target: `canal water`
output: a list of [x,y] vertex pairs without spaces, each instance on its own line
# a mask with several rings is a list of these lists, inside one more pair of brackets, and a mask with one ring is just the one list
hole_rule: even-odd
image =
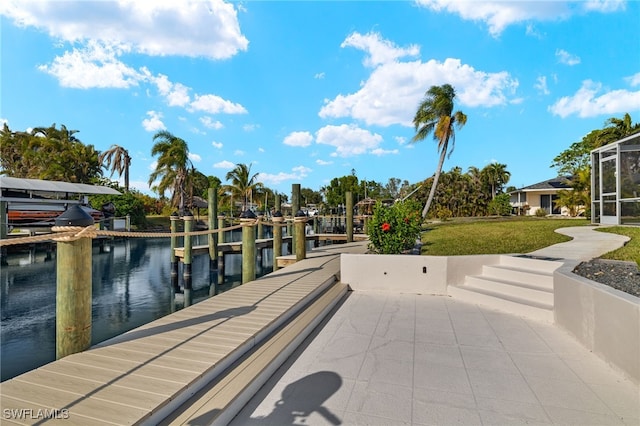
[[[181,300],[176,301],[170,285],[170,238],[131,238],[106,242],[103,249],[94,241],[92,272],[92,344],[98,343],[183,308]],[[8,253],[7,264],[0,267],[0,360],[1,382],[55,360],[56,261],[55,249],[51,254],[43,250]],[[193,257],[192,272],[194,304],[209,297],[210,284],[214,283],[219,293],[241,284],[241,255],[227,255],[225,263],[225,280],[218,286],[216,273],[210,276],[208,255],[199,255]],[[266,248],[262,259],[257,259],[256,274],[261,276],[272,271],[273,251]],[[194,245],[207,244],[205,237],[195,238]],[[182,269],[178,273],[182,285]],[[282,253],[286,255],[286,243]]]

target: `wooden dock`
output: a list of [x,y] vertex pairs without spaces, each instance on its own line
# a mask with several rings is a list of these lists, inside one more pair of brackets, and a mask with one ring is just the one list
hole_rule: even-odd
[[362,242],[326,246],[307,252],[307,258],[285,268],[147,324],[99,344],[84,352],[71,355],[0,384],[0,410],[3,414],[2,424],[126,425],[137,424],[199,424],[206,419],[206,423],[223,424],[229,421],[295,347],[347,292],[346,286],[339,283],[340,253],[365,253],[367,244]]
[[[306,240],[317,242],[323,241],[346,242],[347,238],[346,234],[312,234],[306,236]],[[242,253],[242,244],[241,240],[236,242],[226,242],[218,244],[218,251],[227,254],[238,254]],[[256,250],[273,247],[273,241],[272,237],[267,239],[256,239]],[[206,254],[209,250],[209,245],[198,245],[192,247],[192,255]],[[175,255],[181,260],[184,258],[184,247],[175,247]],[[354,241],[364,241],[368,239],[368,235],[364,234],[354,234],[353,237]],[[292,236],[287,236],[283,238],[283,243],[287,243],[292,242]]]

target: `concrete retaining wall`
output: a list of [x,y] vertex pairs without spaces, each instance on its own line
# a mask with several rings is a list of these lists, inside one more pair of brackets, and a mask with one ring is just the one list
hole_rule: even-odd
[[554,310],[555,324],[575,336],[580,343],[604,360],[621,370],[635,382],[640,384],[640,299],[634,296],[576,275],[571,272],[575,268],[575,263],[567,263],[554,272]]
[[341,254],[341,281],[348,284],[354,290],[422,294],[447,295],[447,285],[463,285],[465,275],[479,274],[482,269],[482,265],[499,263],[499,255],[463,256],[425,256],[391,255],[349,254]]

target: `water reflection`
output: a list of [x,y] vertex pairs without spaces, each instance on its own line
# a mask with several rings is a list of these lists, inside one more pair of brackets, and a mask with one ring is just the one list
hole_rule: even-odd
[[[93,294],[92,317],[92,345],[161,317],[181,308],[180,303],[176,302],[170,286],[170,241],[166,238],[137,238],[110,242],[101,249],[96,243],[93,250],[92,290]],[[1,268],[0,273],[1,286],[0,309],[1,314],[0,351],[1,381],[55,360],[55,320],[56,270],[55,251],[48,253],[40,246],[41,251],[30,251],[23,253],[10,253],[7,258],[8,265]],[[210,276],[208,255],[194,256],[192,269],[194,304],[208,297],[211,282],[216,285],[217,275]],[[225,282],[217,287],[220,292],[238,285],[241,278],[241,255],[226,255]],[[256,274],[260,276],[271,271],[273,263],[272,250],[268,249],[257,263]],[[193,244],[207,244],[205,238]]]

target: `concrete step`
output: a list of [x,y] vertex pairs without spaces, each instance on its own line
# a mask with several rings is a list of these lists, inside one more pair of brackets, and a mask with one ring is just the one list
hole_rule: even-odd
[[194,424],[227,425],[250,399],[313,330],[339,302],[348,291],[348,285],[337,282],[320,295],[299,313],[258,346],[246,354],[232,365],[219,377],[194,395],[177,410],[159,424],[163,425],[190,425]]
[[514,281],[502,280],[481,275],[482,276],[467,276],[464,283],[465,288],[485,290],[494,293],[504,295],[508,297],[516,297],[520,299],[537,302],[553,306],[554,296],[552,289],[529,285],[528,284]]
[[502,255],[500,258],[500,265],[505,266],[551,273],[564,264],[563,262],[558,260],[546,260],[535,257],[529,257],[526,255],[516,255],[512,256],[508,255]]
[[503,280],[516,282],[543,289],[553,290],[553,273],[531,269],[526,269],[518,267],[499,265],[484,265],[482,269],[482,275],[488,278],[493,278],[499,280]]
[[449,286],[448,291],[449,295],[459,300],[466,302],[475,304],[496,310],[527,318],[550,323],[554,321],[553,310],[553,305],[542,303],[532,301],[513,296],[509,296],[487,290],[476,288],[470,288],[466,286]]

